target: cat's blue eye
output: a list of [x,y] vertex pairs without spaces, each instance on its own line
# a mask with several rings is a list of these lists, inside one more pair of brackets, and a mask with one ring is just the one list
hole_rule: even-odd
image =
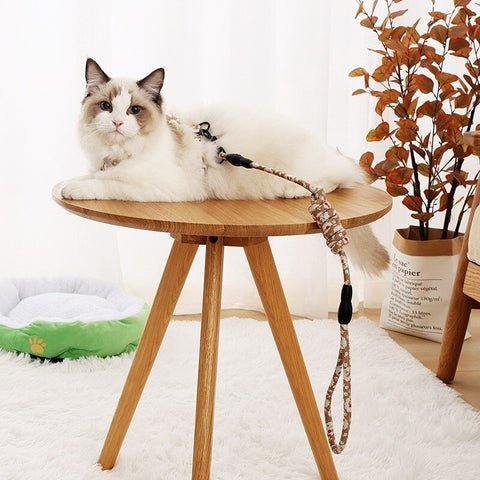
[[129,114],[137,115],[141,110],[141,107],[137,105],[132,105],[134,106],[130,106],[127,112]]
[[112,112],[112,106],[109,102],[105,101],[101,101],[99,105],[101,109],[101,110],[108,111]]

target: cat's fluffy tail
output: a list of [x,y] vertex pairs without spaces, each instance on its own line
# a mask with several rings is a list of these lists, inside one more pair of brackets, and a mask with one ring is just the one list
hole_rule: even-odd
[[347,230],[347,235],[350,241],[345,250],[348,257],[354,265],[358,267],[365,273],[372,276],[378,276],[388,268],[390,259],[388,250],[382,245],[373,232],[369,224],[364,226],[353,228]]

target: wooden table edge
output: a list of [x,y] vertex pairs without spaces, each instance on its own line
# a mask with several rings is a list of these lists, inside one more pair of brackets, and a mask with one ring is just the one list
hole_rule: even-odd
[[[208,233],[206,233],[206,224],[189,221],[182,222],[156,219],[142,219],[142,226],[139,225],[138,217],[116,214],[93,210],[82,205],[83,200],[72,200],[64,199],[60,194],[63,183],[59,183],[52,188],[52,198],[59,205],[70,212],[88,219],[117,226],[176,234],[199,235],[211,235],[229,237],[256,237],[313,234],[321,232],[314,221],[291,225],[290,230],[286,224],[268,224],[263,226],[243,224],[227,225],[213,222],[208,224]],[[392,209],[392,199],[385,191],[369,186],[361,186],[366,188],[382,193],[383,206],[378,210],[351,218],[342,219],[342,223],[346,229],[353,228],[367,224],[379,219]],[[119,200],[108,200],[108,202],[131,202]],[[183,202],[171,202],[175,203],[185,203]]]

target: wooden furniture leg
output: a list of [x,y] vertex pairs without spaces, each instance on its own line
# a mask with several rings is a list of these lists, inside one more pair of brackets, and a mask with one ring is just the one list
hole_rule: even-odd
[[473,301],[471,298],[463,293],[463,288],[465,276],[469,262],[467,257],[468,245],[468,235],[464,239],[458,262],[456,276],[453,284],[449,307],[446,318],[437,368],[437,377],[446,383],[451,383],[454,379],[465,337],[470,317]]
[[472,307],[474,302],[471,297],[465,295],[463,291],[465,278],[468,265],[468,243],[474,214],[480,203],[480,179],[479,179],[468,220],[457,267],[456,277],[453,286],[447,317],[445,322],[440,353],[437,368],[437,377],[447,383],[452,382],[455,376],[469,321]]
[[274,337],[296,403],[312,450],[322,480],[338,480],[337,474],[322,423],[315,398],[308,375],[293,324],[285,298],[268,240],[266,238],[264,242],[244,247],[245,252]]
[[184,244],[174,240],[174,242],[146,324],[128,375],[100,456],[98,462],[104,469],[111,469],[114,465],[123,441],[162,341],[169,322],[198,248],[196,244]]
[[201,324],[196,410],[192,474],[192,480],[209,480],[210,474],[215,393],[220,312],[224,247],[222,238],[208,237],[206,243],[206,251],[203,300]]

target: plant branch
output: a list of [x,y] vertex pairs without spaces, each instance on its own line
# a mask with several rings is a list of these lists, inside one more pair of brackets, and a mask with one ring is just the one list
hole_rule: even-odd
[[[415,156],[415,152],[410,145],[410,156],[412,164],[413,171],[413,175],[415,179],[413,186],[414,195],[415,195],[421,198],[420,183],[419,175],[418,170],[418,165]],[[419,226],[420,236],[422,240],[428,239],[428,228],[425,232],[425,222],[419,219]]]
[[475,191],[477,182],[480,174],[478,170],[467,193],[457,220],[457,223],[455,228],[453,237],[458,237],[459,233],[464,214],[465,214],[469,207],[468,202],[473,195]]

